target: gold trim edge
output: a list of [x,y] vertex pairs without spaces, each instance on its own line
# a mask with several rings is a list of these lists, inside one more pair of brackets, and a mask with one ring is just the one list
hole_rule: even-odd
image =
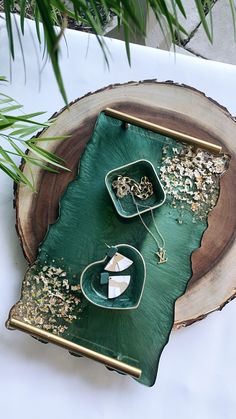
[[174,130],[168,128],[160,125],[155,124],[146,120],[141,119],[136,117],[111,108],[106,108],[104,111],[106,115],[119,119],[128,123],[130,123],[146,129],[166,135],[173,138],[199,147],[207,150],[214,153],[218,154],[222,152],[222,147],[218,145],[209,142]]
[[33,336],[49,342],[68,350],[82,355],[93,360],[101,363],[111,368],[131,376],[134,378],[139,379],[142,373],[141,369],[137,368],[126,363],[120,361],[116,359],[89,349],[81,345],[75,343],[46,331],[11,317],[7,323],[7,327],[10,328],[17,329],[23,332],[33,335]]

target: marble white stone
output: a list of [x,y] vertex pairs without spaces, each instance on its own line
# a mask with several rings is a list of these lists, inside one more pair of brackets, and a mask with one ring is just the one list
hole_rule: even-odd
[[[198,11],[196,7],[195,1],[191,0],[182,0],[182,2],[186,15],[186,19],[178,8],[176,9],[179,21],[179,22],[184,28],[187,31],[188,35],[183,34],[185,33],[180,32],[180,36],[182,40],[187,40],[190,35],[197,27],[200,23],[200,19]],[[173,9],[172,6],[171,0],[168,0],[170,10]]]
[[124,275],[120,276],[111,276],[109,277],[108,288],[108,298],[110,299],[115,298],[123,294],[128,287],[130,283],[131,276],[129,275]]
[[104,269],[107,271],[112,272],[120,272],[126,269],[132,265],[133,263],[133,261],[128,258],[117,252],[115,254],[110,260],[107,264]]
[[194,54],[183,47],[182,47],[175,45],[175,47],[172,43],[170,50],[170,52],[172,52],[185,55],[194,57],[196,55]]
[[[210,43],[206,36],[205,31],[202,25],[198,29],[192,39],[186,44],[186,48],[193,53],[201,56],[204,58],[236,65],[236,43],[234,37],[234,32],[232,15],[229,2],[224,0],[218,0],[212,9],[213,29],[213,44]],[[209,22],[209,15],[206,20]],[[234,0],[235,5],[236,7],[236,1]]]

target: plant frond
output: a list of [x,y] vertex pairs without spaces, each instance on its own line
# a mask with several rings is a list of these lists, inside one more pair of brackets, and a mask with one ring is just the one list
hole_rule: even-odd
[[206,34],[208,38],[211,43],[213,42],[213,35],[209,28],[206,18],[203,4],[201,0],[195,0],[195,2],[199,15],[202,24]]
[[[26,139],[31,135],[40,129],[45,128],[53,124],[54,119],[48,122],[43,123],[33,119],[41,115],[45,112],[36,112],[29,114],[24,114],[22,111],[22,106],[9,96],[0,93],[0,169],[9,176],[17,183],[21,182],[34,190],[34,185],[33,170],[32,172],[31,167],[36,166],[54,173],[58,173],[58,169],[68,170],[64,165],[63,159],[49,152],[38,146],[38,143],[45,141],[60,141],[69,137],[67,136],[44,137]],[[13,159],[13,156],[23,159],[28,164],[30,164],[31,175],[32,179],[26,178]],[[9,112],[14,112],[22,113],[18,115],[9,115]],[[31,154],[25,154],[26,149],[30,150]],[[3,144],[1,144],[1,139],[5,140]],[[9,146],[7,149],[5,146],[6,142]],[[7,130],[6,134],[4,131]]]
[[[27,7],[31,6],[36,27],[38,42],[41,44],[43,37],[44,43],[45,58],[49,55],[60,92],[66,104],[68,103],[59,63],[59,50],[61,38],[64,36],[64,30],[67,25],[68,19],[72,19],[80,25],[84,25],[89,28],[96,36],[105,58],[106,63],[109,67],[108,50],[104,40],[100,35],[103,35],[104,16],[108,17],[110,12],[116,16],[119,29],[123,24],[126,52],[129,63],[131,63],[130,44],[131,35],[138,33],[145,37],[146,26],[145,21],[142,15],[142,9],[145,8],[152,10],[161,29],[165,37],[165,26],[174,44],[176,40],[176,32],[179,38],[181,33],[188,34],[184,27],[180,23],[179,15],[186,17],[185,3],[181,0],[148,0],[144,1],[138,0],[71,0],[70,4],[61,0],[19,0],[16,2],[14,0],[3,0],[6,22],[6,28],[8,36],[9,48],[12,57],[14,60],[14,35],[12,25],[12,12],[17,2],[20,15],[20,26],[15,25],[24,63],[23,49],[20,38],[20,31],[24,35],[24,25],[27,14]],[[213,39],[212,0],[193,0],[202,24],[210,43]],[[234,0],[229,0],[235,35],[236,38],[236,12]],[[209,17],[205,18],[208,10]],[[59,26],[59,30],[55,28],[55,25]]]

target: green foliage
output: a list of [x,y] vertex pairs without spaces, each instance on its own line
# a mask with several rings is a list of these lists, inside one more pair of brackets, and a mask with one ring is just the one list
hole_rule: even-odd
[[[182,0],[73,0],[69,1],[59,0],[4,0],[0,2],[1,10],[5,12],[6,26],[8,37],[8,44],[12,59],[14,59],[15,53],[14,46],[15,42],[13,30],[13,22],[16,26],[16,34],[19,41],[24,66],[25,68],[24,52],[21,38],[24,33],[24,26],[25,18],[29,17],[34,19],[39,43],[44,43],[43,50],[50,58],[57,82],[64,101],[68,103],[59,64],[59,53],[60,41],[68,24],[68,20],[72,19],[80,25],[91,29],[96,35],[108,65],[108,60],[106,46],[103,38],[99,36],[103,34],[104,24],[108,19],[111,13],[117,17],[119,29],[123,25],[128,62],[131,63],[131,59],[129,45],[130,35],[134,33],[145,36],[146,24],[143,11],[145,7],[152,10],[163,33],[169,32],[173,43],[180,38],[180,33],[186,33],[185,29],[179,24],[179,16],[183,15],[186,19],[186,12]],[[22,107],[10,97],[0,93],[0,168],[16,182],[22,182],[34,189],[32,166],[37,166],[56,173],[56,168],[63,168],[63,160],[48,152],[37,144],[45,139],[33,137],[29,140],[25,138],[33,135],[41,128],[47,128],[51,122],[42,124],[34,120],[40,113],[25,115],[22,111]],[[201,21],[210,42],[213,38],[213,29],[211,9],[214,0],[194,0]],[[20,156],[27,164],[32,173],[31,179],[26,178],[11,158],[15,155]],[[234,30],[236,35],[235,17],[236,13],[234,0],[228,0],[231,8]],[[20,24],[18,24],[13,13],[17,11],[20,15]],[[25,148],[30,149],[30,154],[23,153]],[[46,138],[49,140],[62,139],[62,137]],[[210,24],[206,17],[206,13],[210,13]],[[40,31],[40,21],[42,23],[43,37]],[[12,115],[14,111],[18,112],[17,116]],[[0,81],[5,81],[4,77],[0,77]],[[4,139],[5,147],[1,144]]]
[[[129,44],[130,36],[133,32],[145,35],[146,27],[146,23],[143,14],[143,7],[145,6],[154,13],[162,31],[167,28],[173,42],[179,37],[180,32],[186,33],[185,29],[179,24],[179,17],[181,14],[186,18],[186,13],[182,0],[88,0],[73,0],[69,1],[57,0],[20,0],[16,1],[10,0],[3,0],[3,8],[5,12],[9,46],[12,58],[14,59],[14,38],[12,28],[12,11],[17,10],[20,14],[20,28],[17,27],[18,35],[20,39],[20,33],[24,35],[24,23],[25,17],[34,17],[39,43],[42,42],[38,23],[42,22],[44,37],[44,47],[50,57],[56,79],[61,93],[67,104],[67,98],[61,74],[58,58],[60,40],[68,23],[68,19],[72,19],[76,22],[92,29],[95,34],[102,49],[107,63],[108,63],[107,51],[103,38],[99,37],[103,32],[104,22],[110,13],[117,16],[119,27],[123,26],[128,60],[131,62]],[[209,25],[205,16],[206,9],[211,11],[212,0],[194,0],[202,23],[209,40],[212,42],[212,18]],[[229,0],[232,10],[233,22],[235,14],[232,0]],[[60,27],[59,31],[55,28],[55,24]]]
[[[30,114],[23,113],[22,109],[22,105],[19,104],[12,98],[0,92],[0,169],[13,179],[17,183],[21,182],[35,191],[34,182],[33,169],[35,166],[40,167],[51,172],[57,173],[57,168],[65,169],[63,160],[55,155],[47,151],[37,144],[40,142],[65,139],[63,136],[38,138],[34,135],[39,129],[46,128],[54,121],[43,123],[34,120],[45,112],[38,112]],[[16,156],[20,157],[24,163],[26,162],[31,173],[30,179],[25,176],[13,159]],[[31,154],[25,154],[25,149],[31,150]],[[13,111],[18,111],[18,115],[12,115]],[[0,77],[0,81],[5,81],[4,77]],[[33,137],[29,139],[26,138],[33,135]]]

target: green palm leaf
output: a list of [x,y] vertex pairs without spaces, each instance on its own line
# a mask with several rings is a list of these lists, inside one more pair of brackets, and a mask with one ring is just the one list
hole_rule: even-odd
[[[72,0],[70,9],[63,0],[4,0],[3,4],[6,20],[6,26],[9,43],[9,48],[12,56],[14,59],[14,37],[12,27],[12,13],[16,2],[20,11],[20,27],[16,26],[17,35],[19,39],[23,62],[24,60],[24,53],[20,37],[20,31],[24,35],[24,24],[27,7],[32,9],[39,43],[41,43],[41,37],[39,24],[41,21],[44,35],[45,51],[50,57],[53,69],[60,91],[65,102],[67,103],[67,97],[60,69],[58,54],[60,41],[63,35],[66,24],[68,18],[73,18],[76,22],[90,27],[92,31],[97,37],[99,43],[108,66],[109,63],[108,54],[104,40],[98,36],[103,33],[103,20],[101,14],[101,8],[106,17],[111,10],[118,18],[118,27],[123,25],[127,57],[130,64],[131,62],[130,47],[129,48],[130,36],[133,33],[139,33],[145,36],[145,23],[141,12],[144,5],[152,10],[163,33],[165,25],[167,27],[171,37],[172,42],[175,42],[177,33],[179,39],[180,32],[187,34],[184,28],[179,22],[179,13],[186,17],[186,12],[182,0],[90,0]],[[212,43],[213,37],[213,29],[211,9],[212,0],[194,0],[201,21],[208,38]],[[230,5],[235,33],[236,33],[235,14],[235,6],[233,0],[228,0]],[[210,15],[210,24],[206,18],[205,11],[206,5]],[[55,24],[61,27],[59,33],[55,28]]]
[[208,38],[211,43],[213,42],[213,38],[212,27],[210,32],[208,25],[208,24],[206,19],[204,10],[204,6],[202,2],[202,0],[195,0],[196,7],[197,7],[200,18],[203,26]]
[[[184,5],[182,0],[77,0],[71,0],[71,7],[67,6],[63,0],[3,0],[3,8],[4,8],[9,49],[13,60],[15,55],[14,46],[16,37],[19,42],[21,53],[26,74],[23,44],[20,37],[24,34],[24,25],[29,7],[33,12],[33,17],[35,21],[38,42],[41,43],[41,33],[43,33],[43,59],[47,53],[50,58],[55,76],[62,96],[67,105],[67,98],[59,63],[59,55],[60,41],[64,33],[68,18],[72,18],[79,24],[89,26],[96,35],[108,66],[108,52],[104,39],[100,36],[103,32],[103,19],[101,13],[101,8],[106,17],[111,12],[117,16],[119,28],[123,25],[127,58],[131,64],[130,41],[130,35],[139,33],[144,36],[146,31],[143,10],[146,7],[152,10],[165,37],[166,27],[174,43],[180,32],[187,34],[184,28],[179,22],[179,13],[186,17]],[[42,115],[42,112],[27,114],[22,113],[21,105],[8,96],[0,93],[0,168],[16,182],[22,182],[33,188],[33,180],[26,179],[10,155],[19,156],[31,164],[54,172],[64,167],[64,161],[36,144],[47,139],[43,137],[27,139],[41,128],[47,128],[53,121],[43,123],[37,120],[38,116]],[[213,40],[213,26],[211,8],[213,0],[194,0],[201,22],[210,42]],[[231,9],[234,31],[236,35],[236,11],[234,1],[228,0]],[[17,20],[12,14],[16,3],[20,14],[20,25],[18,25]],[[11,149],[7,151],[1,144],[1,138],[8,142]],[[26,157],[24,153],[25,148],[31,149],[31,153]],[[62,140],[61,135],[54,138],[50,137],[46,140]],[[205,16],[206,7],[209,12],[209,19]],[[0,81],[6,81],[5,77],[0,76]],[[13,32],[13,23],[16,27]],[[55,26],[59,26],[59,31]]]
[[[69,137],[58,136],[52,137],[34,137],[29,140],[27,138],[40,129],[45,128],[54,123],[54,119],[52,119],[48,122],[43,123],[33,119],[41,115],[45,112],[36,112],[29,114],[24,114],[22,110],[22,105],[16,102],[10,97],[0,93],[0,169],[9,176],[17,183],[21,182],[34,190],[34,182],[33,173],[31,167],[36,166],[54,173],[58,173],[58,169],[69,170],[64,167],[64,161],[59,157],[38,146],[38,142],[49,141],[59,141]],[[13,156],[20,158],[30,164],[31,178],[27,178],[18,167],[17,163],[13,160]],[[26,148],[32,152],[26,155],[25,153]],[[8,114],[14,111],[19,113],[17,115]],[[5,147],[7,142],[9,147]],[[6,128],[8,131],[5,133]]]

